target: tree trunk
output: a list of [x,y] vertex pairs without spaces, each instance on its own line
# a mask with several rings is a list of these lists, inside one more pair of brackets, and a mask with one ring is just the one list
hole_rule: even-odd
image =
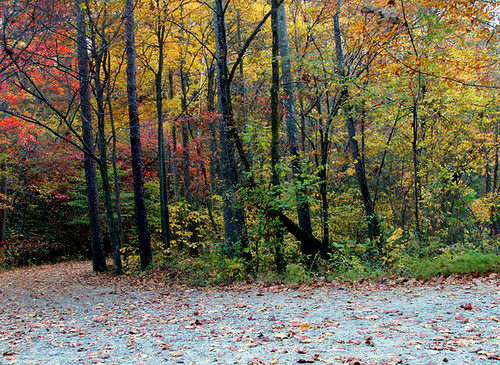
[[[117,152],[117,139],[114,120],[112,102],[111,103],[112,95],[112,89],[113,91],[111,76],[111,58],[109,52],[109,48],[108,46],[104,53],[103,66],[106,94],[106,103],[108,107],[108,112],[111,128],[112,150],[112,157],[113,177],[115,201],[118,241],[118,251],[124,244],[124,232],[122,220],[120,190],[118,174],[116,150]],[[101,73],[96,70],[96,74],[98,75]],[[104,104],[101,108],[104,113]],[[104,115],[103,115],[102,121],[104,124]],[[104,129],[102,134],[104,137]],[[108,186],[112,186],[110,182]],[[112,207],[112,203],[110,203],[110,207]]]
[[320,168],[319,173],[319,183],[321,200],[322,204],[321,208],[323,236],[323,245],[328,248],[329,242],[329,204],[327,192],[327,165],[329,145],[330,143],[328,134],[328,130],[320,130],[320,138],[321,154],[319,164]]
[[[111,189],[109,181],[108,170],[107,145],[105,133],[105,120],[104,87],[107,83],[106,79],[102,83],[101,76],[101,69],[105,61],[106,45],[107,41],[103,38],[100,38],[103,45],[99,47],[96,40],[94,31],[91,31],[91,36],[93,55],[95,63],[93,76],[97,106],[97,123],[98,121],[97,137],[99,152],[99,166],[101,177],[104,200],[105,215],[107,220],[108,234],[110,241],[111,251],[113,259],[113,266],[115,275],[121,275],[123,270],[120,251],[120,247],[116,230],[111,193]],[[106,70],[104,73],[105,77],[109,76]],[[103,37],[104,31],[100,35]]]
[[127,87],[129,118],[133,176],[134,184],[134,191],[135,211],[139,236],[139,243],[141,267],[144,270],[152,263],[152,254],[150,234],[146,210],[144,188],[144,178],[140,136],[140,129],[137,94],[136,69],[135,33],[134,8],[133,0],[126,0],[126,36],[127,40],[126,45],[127,67]]
[[285,95],[284,103],[285,107],[286,126],[288,135],[289,151],[291,157],[292,171],[296,180],[298,183],[296,188],[297,210],[299,226],[310,234],[312,233],[309,202],[307,196],[304,186],[304,180],[301,175],[302,171],[299,152],[299,135],[297,125],[295,107],[295,94],[294,90],[289,47],[285,6],[281,5],[278,10],[278,31],[280,43],[281,66],[282,72],[282,82]]
[[498,146],[499,140],[499,121],[497,120],[495,124],[495,139],[494,150],[495,152],[493,172],[492,180],[493,184],[493,191],[496,192],[498,187],[498,183],[499,161],[499,144]]
[[366,177],[366,170],[364,162],[360,155],[356,132],[355,122],[351,112],[352,107],[348,104],[349,100],[349,93],[345,82],[346,74],[345,72],[344,57],[341,41],[341,34],[339,17],[341,0],[338,0],[338,6],[336,14],[334,16],[334,34],[337,63],[337,73],[340,79],[341,87],[340,101],[346,122],[346,128],[348,132],[349,146],[356,173],[357,180],[362,198],[366,216],[368,220],[368,231],[370,239],[379,240],[381,234],[379,221],[374,211],[374,205],[371,198]]
[[6,222],[7,200],[7,179],[3,164],[0,167],[0,247],[3,247],[6,241]]
[[[182,153],[183,159],[182,163],[184,192],[184,196],[187,204],[192,206],[191,177],[191,172],[190,174],[191,166],[189,146],[189,117],[187,114],[185,118],[181,118],[182,122]],[[182,93],[181,98],[181,107],[184,113],[186,112],[188,105],[187,99],[188,87],[188,83],[187,76],[184,72],[182,65],[180,71],[181,85],[181,89]]]
[[[163,100],[162,79],[164,64],[165,26],[158,24],[158,27],[156,31],[158,48],[159,48],[158,61],[158,68],[155,75],[156,103],[158,128],[158,160],[160,200],[161,230],[161,234],[163,246],[167,250],[170,246],[170,235],[168,201],[168,181],[166,165],[166,157],[163,122]],[[158,22],[160,22],[160,17],[158,16]]]
[[179,197],[179,180],[178,171],[179,173],[177,154],[177,136],[175,123],[172,123],[171,131],[172,139],[172,156],[171,160],[173,179],[173,184],[174,196],[177,201],[178,201]]
[[[271,129],[272,133],[271,146],[271,169],[272,175],[271,179],[272,189],[271,196],[274,201],[273,204],[279,204],[279,188],[280,182],[278,169],[279,157],[280,126],[279,103],[279,85],[280,81],[279,68],[279,43],[278,20],[278,0],[272,0],[272,12],[271,16],[272,34],[272,84],[270,93],[271,95]],[[278,272],[284,272],[283,236],[284,234],[281,222],[278,220],[275,227],[276,231],[275,244],[275,259]]]
[[[221,195],[220,188],[218,182],[218,178],[220,175],[220,168],[219,159],[215,157],[217,156],[218,146],[216,132],[216,124],[212,121],[209,128],[210,130],[210,137],[209,141],[210,151],[209,177],[210,181],[210,197],[216,194]],[[207,96],[208,112],[215,112],[215,68],[212,62],[208,70],[208,89]]]
[[247,232],[245,218],[245,213],[242,207],[238,205],[235,196],[239,183],[237,166],[234,154],[235,147],[230,128],[233,128],[233,111],[231,102],[230,85],[227,55],[227,42],[224,9],[224,0],[214,0],[214,20],[217,66],[218,106],[220,116],[219,121],[219,136],[221,152],[220,156],[221,170],[221,176],[224,182],[223,203],[223,216],[224,222],[225,244],[226,250],[229,257],[234,257],[238,255],[250,259],[250,253],[247,252],[248,242]]
[[89,62],[87,50],[86,28],[83,10],[81,9],[82,0],[75,0],[77,23],[77,40],[78,62],[79,79],[81,106],[82,132],[84,147],[87,152],[84,157],[84,161],[89,219],[91,237],[92,255],[93,271],[100,272],[107,270],[102,233],[102,229],[100,220],[98,196],[96,171],[93,157],[94,151],[94,139],[92,134],[91,109],[89,82]]
[[[243,60],[242,60],[239,65],[239,73],[237,83],[237,93],[242,97],[246,97],[247,92],[246,87],[245,81],[244,70]],[[241,49],[243,45],[242,40],[241,18],[241,14],[239,10],[237,8],[236,13],[236,23],[237,27],[236,36],[236,40],[239,47]]]
[[104,198],[105,213],[107,221],[108,230],[113,260],[114,273],[117,275],[122,275],[122,265],[120,251],[120,247],[116,229],[111,194],[111,190],[108,173],[107,158],[107,146],[104,134],[104,115],[98,115],[98,143],[100,154],[99,168],[100,168],[102,182],[102,186]]
[[418,148],[418,104],[420,95],[421,83],[421,74],[419,71],[419,91],[416,97],[415,97],[412,114],[413,114],[412,121],[412,129],[413,135],[412,142],[412,150],[414,181],[414,203],[415,231],[418,242],[422,243],[422,236],[420,224],[420,215],[419,211],[420,199],[420,186],[419,177]]
[[113,178],[114,184],[115,206],[117,216],[117,220],[118,234],[120,247],[122,247],[125,243],[122,214],[121,213],[121,204],[120,187],[118,175],[117,158],[117,139],[115,126],[112,107],[111,103],[111,99],[108,94],[107,100],[109,112],[110,122],[112,134],[112,156]]

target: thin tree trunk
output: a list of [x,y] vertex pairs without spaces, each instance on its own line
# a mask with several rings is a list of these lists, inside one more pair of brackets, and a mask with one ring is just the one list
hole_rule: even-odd
[[[278,20],[278,0],[272,0],[272,13],[271,17],[272,33],[272,72],[271,101],[271,129],[272,133],[271,146],[271,170],[272,174],[271,181],[273,189],[271,194],[276,204],[279,199],[279,190],[280,182],[278,169],[279,157],[280,124],[279,105],[279,95],[278,95],[280,79],[279,70],[279,43]],[[280,273],[284,271],[283,236],[283,230],[281,222],[278,220],[276,226],[275,258],[277,269]]]
[[[220,167],[219,160],[220,159],[216,158],[218,149],[216,126],[216,122],[211,122],[209,127],[211,136],[209,141],[210,149],[209,177],[210,179],[210,196],[213,196],[215,194],[220,194],[220,190],[218,182],[218,176],[220,176]],[[207,94],[208,112],[215,112],[215,68],[212,63],[208,71],[208,90]]]
[[498,146],[499,140],[499,121],[496,121],[495,126],[495,140],[494,148],[495,154],[493,172],[492,181],[493,179],[493,191],[496,192],[498,187],[498,183],[499,161],[499,144]]
[[114,187],[115,203],[115,208],[117,216],[117,221],[118,233],[120,248],[125,244],[123,221],[121,210],[121,199],[119,179],[118,175],[117,158],[117,139],[111,101],[111,98],[108,96],[107,100],[109,112],[111,130],[112,132],[112,156],[113,178]]
[[416,235],[418,242],[422,243],[422,236],[420,224],[420,215],[419,211],[420,197],[419,165],[418,162],[418,103],[420,94],[421,75],[419,71],[419,92],[415,98],[413,107],[412,128],[412,150],[414,182],[414,205],[415,229]]
[[288,41],[288,37],[285,5],[281,5],[278,10],[278,31],[280,42],[280,50],[283,88],[286,96],[284,101],[286,122],[288,136],[289,152],[292,158],[291,162],[293,175],[298,183],[296,188],[297,210],[299,226],[310,234],[312,234],[312,227],[311,223],[309,202],[307,197],[307,193],[304,187],[304,180],[302,176],[302,170],[300,162],[299,147],[299,135],[297,125],[295,107],[295,96],[291,66],[290,54]]
[[[499,138],[499,121],[496,121],[495,126],[494,151],[494,161],[492,181],[492,190],[493,194],[497,194],[498,190],[498,182],[499,160],[499,144],[498,146]],[[490,226],[490,236],[494,238],[498,237],[500,233],[500,221],[499,217],[498,210],[493,204],[490,209],[490,219],[491,223]]]
[[104,199],[105,213],[107,221],[108,231],[112,253],[114,273],[117,275],[122,275],[122,265],[120,251],[120,247],[116,230],[113,209],[113,205],[111,195],[111,191],[108,173],[107,158],[107,147],[104,126],[104,118],[103,101],[101,93],[98,90],[98,143],[100,154],[99,168],[101,173],[102,185]]
[[[170,248],[170,234],[169,221],[168,198],[168,181],[166,165],[166,157],[163,121],[163,99],[162,80],[164,65],[164,63],[165,26],[158,24],[158,27],[156,31],[158,48],[159,48],[158,63],[158,68],[155,75],[156,103],[158,128],[158,158],[159,180],[160,200],[161,232],[162,242],[165,249]],[[160,18],[159,15],[157,21],[160,22]]]
[[327,192],[327,165],[329,145],[330,144],[329,140],[328,131],[324,131],[320,130],[320,144],[321,148],[320,165],[319,177],[320,193],[322,205],[321,211],[322,217],[323,243],[324,247],[328,247],[329,243],[329,204]]
[[126,0],[126,27],[127,43],[126,47],[127,63],[127,88],[131,145],[133,178],[134,182],[134,189],[135,211],[139,236],[139,242],[141,267],[144,271],[152,262],[152,253],[149,227],[146,210],[144,188],[144,177],[140,135],[140,129],[137,94],[136,67],[135,33],[134,8],[133,0]]
[[[112,149],[111,154],[113,173],[113,179],[115,202],[118,242],[118,247],[122,248],[125,241],[122,215],[121,210],[121,204],[120,189],[117,162],[117,138],[114,120],[112,101],[111,103],[113,88],[111,78],[111,58],[109,52],[109,46],[104,54],[103,66],[106,94],[106,103],[108,107],[108,113],[110,122],[111,130]],[[104,111],[104,106],[102,106],[102,110]]]
[[371,198],[366,177],[366,170],[364,162],[360,154],[356,131],[355,121],[351,111],[352,107],[348,104],[349,100],[349,93],[345,84],[345,80],[346,76],[345,72],[344,57],[341,40],[341,34],[339,17],[341,0],[338,0],[337,11],[334,17],[334,34],[337,63],[337,73],[341,82],[341,90],[340,101],[345,118],[347,132],[348,130],[349,147],[354,165],[357,179],[361,194],[366,216],[368,220],[368,232],[370,239],[379,240],[381,234],[379,221],[374,211],[374,205]]
[[6,241],[6,216],[7,206],[6,208],[7,202],[7,181],[6,172],[4,172],[4,168],[3,163],[0,167],[0,247],[3,247]]
[[[182,122],[182,153],[183,159],[182,163],[184,192],[184,196],[187,204],[192,206],[191,178],[190,169],[191,171],[191,166],[189,146],[189,116],[186,116],[186,118],[181,118]],[[182,65],[180,71],[181,85],[181,89],[182,93],[181,98],[181,107],[184,112],[187,108],[187,100],[188,84],[187,76],[184,72]]]
[[177,201],[179,198],[179,180],[178,171],[179,173],[177,154],[177,136],[175,123],[172,123],[171,131],[172,139],[172,155],[171,161],[172,167],[174,196]]
[[[244,75],[244,71],[243,60],[242,60],[239,65],[239,76],[237,90],[238,88],[238,94],[243,97],[246,97],[246,88]],[[239,10],[237,8],[236,13],[236,21],[237,25],[236,40],[239,47],[241,49],[243,45],[242,40],[242,35],[241,37],[242,32],[241,25],[241,15]]]
[[95,150],[91,119],[91,108],[89,82],[89,62],[87,50],[86,28],[83,10],[81,9],[82,0],[75,0],[78,33],[77,38],[78,66],[81,106],[82,133],[84,148],[88,151],[84,157],[84,161],[89,218],[92,252],[92,257],[93,271],[100,272],[107,270],[100,218],[98,197],[97,180],[93,155]]
[[[178,168],[177,157],[177,145],[176,128],[175,123],[172,123],[171,129],[172,143],[172,150],[169,149],[168,153],[169,169],[172,174],[173,178],[173,185],[174,197],[175,201],[178,201],[179,197]],[[174,97],[174,77],[172,69],[169,69],[168,73],[169,91],[169,100],[172,100]]]
[[[113,266],[115,275],[121,275],[123,271],[120,250],[120,246],[117,235],[113,209],[113,205],[111,195],[111,189],[109,181],[108,170],[107,145],[105,131],[105,122],[104,87],[109,81],[105,79],[103,83],[101,77],[101,69],[105,61],[104,57],[107,50],[107,42],[104,38],[100,39],[103,44],[99,47],[96,40],[94,31],[92,31],[91,36],[93,55],[95,63],[93,76],[97,106],[97,120],[98,126],[97,133],[97,137],[99,152],[99,167],[101,175],[101,179],[104,199],[105,214],[107,222],[108,232],[113,260]],[[105,78],[110,75],[104,70]]]

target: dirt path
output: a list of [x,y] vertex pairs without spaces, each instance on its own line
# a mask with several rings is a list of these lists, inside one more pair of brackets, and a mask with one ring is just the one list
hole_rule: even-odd
[[317,283],[294,289],[284,285],[267,287],[259,284],[244,284],[240,286],[202,289],[171,287],[156,276],[116,278],[91,274],[89,262],[81,262],[39,267],[0,273],[0,364],[212,364],[289,364],[293,363],[406,364],[500,364],[500,300],[498,275],[470,280],[456,278],[438,279],[425,284],[411,281],[402,285],[363,283],[349,286],[337,283]]

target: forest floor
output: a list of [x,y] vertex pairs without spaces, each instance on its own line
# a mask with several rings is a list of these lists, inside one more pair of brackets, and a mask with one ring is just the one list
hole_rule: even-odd
[[293,286],[281,284],[247,283],[199,288],[170,285],[158,272],[120,277],[92,274],[90,262],[77,262],[0,272],[0,364],[290,364],[294,363],[359,364],[500,364],[500,276],[494,274],[479,278],[450,277],[434,279],[424,282],[414,280],[398,283],[391,281],[346,283],[322,281]]

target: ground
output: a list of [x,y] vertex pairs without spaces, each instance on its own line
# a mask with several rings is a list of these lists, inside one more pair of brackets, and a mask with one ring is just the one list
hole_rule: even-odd
[[0,272],[0,364],[289,364],[293,363],[360,364],[500,364],[500,278],[496,273],[479,278],[456,277],[438,278],[424,282],[413,280],[347,283],[324,281],[292,286],[283,284],[245,283],[205,288],[185,287],[171,284],[158,273],[120,277],[92,273],[90,262],[77,262]]

